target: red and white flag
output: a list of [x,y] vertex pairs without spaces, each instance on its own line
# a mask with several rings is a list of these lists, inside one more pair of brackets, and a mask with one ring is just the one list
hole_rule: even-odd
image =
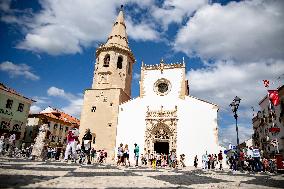
[[269,80],[263,80],[264,85],[267,89],[269,86]]
[[278,90],[268,90],[268,92],[269,98],[274,106],[277,106],[280,102],[279,97]]

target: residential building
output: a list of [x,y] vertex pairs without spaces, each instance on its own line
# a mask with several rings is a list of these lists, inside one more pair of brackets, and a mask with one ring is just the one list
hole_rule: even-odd
[[30,109],[31,104],[36,101],[31,99],[24,96],[13,89],[10,88],[1,83],[0,84],[0,134],[1,136],[3,133],[7,133],[9,137],[11,133],[12,134],[16,134],[16,147],[20,147],[22,139],[24,138],[24,134],[26,126],[28,116]]
[[[271,108],[270,101],[267,94],[259,103],[260,107],[260,112],[259,110],[257,114],[252,120],[254,133],[253,136],[253,145],[259,146],[265,156],[268,156],[277,153],[277,149],[284,157],[284,121],[283,117],[284,113],[284,85],[283,85],[277,89],[279,96],[280,100],[280,104]],[[278,147],[272,144],[273,139],[278,142]]]
[[51,133],[49,137],[51,143],[64,145],[66,142],[66,137],[69,129],[74,126],[79,128],[80,122],[78,119],[59,110],[54,108],[49,107],[37,114],[30,114],[28,118],[26,133],[24,141],[27,145],[28,146],[32,143],[34,143],[34,139],[35,139],[38,133],[39,128],[45,120],[48,122],[49,129]]

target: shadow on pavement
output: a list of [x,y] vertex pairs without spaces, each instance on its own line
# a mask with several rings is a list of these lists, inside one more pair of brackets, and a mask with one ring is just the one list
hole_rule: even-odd
[[189,174],[175,175],[164,175],[152,176],[148,176],[154,179],[163,181],[167,182],[171,184],[180,185],[184,185],[201,184],[215,183],[226,182],[231,182],[229,181],[219,179],[211,178],[209,177],[196,175],[192,173],[187,173]]
[[265,186],[269,187],[284,188],[284,180],[275,180],[270,178],[266,176],[266,177],[261,176],[263,178],[258,178],[256,177],[260,177],[258,176],[255,177],[257,178],[247,181],[242,181],[241,183],[247,184],[251,184]]
[[51,167],[30,167],[18,166],[20,165],[14,166],[13,165],[11,166],[3,167],[3,169],[9,169],[24,170],[42,171],[72,171],[76,169],[77,168],[65,168],[57,167],[59,168]]
[[0,188],[19,188],[26,185],[39,182],[45,181],[56,178],[55,176],[44,176],[26,175],[0,175]]

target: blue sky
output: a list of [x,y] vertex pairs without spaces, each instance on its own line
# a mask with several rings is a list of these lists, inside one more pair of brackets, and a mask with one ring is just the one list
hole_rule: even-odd
[[239,1],[218,0],[214,1],[202,0],[130,0],[115,1],[91,0],[80,1],[46,0],[36,1],[0,0],[0,81],[23,94],[36,100],[31,109],[32,112],[37,112],[48,106],[56,107],[79,118],[84,89],[91,87],[95,59],[94,54],[97,46],[106,41],[121,4],[123,3],[130,46],[137,60],[134,66],[133,74],[132,93],[133,98],[139,95],[138,79],[142,60],[147,64],[158,64],[162,57],[166,63],[181,62],[184,56],[186,62],[187,74],[190,84],[190,94],[217,104],[220,108],[219,115],[219,130],[220,142],[224,144],[231,142],[236,143],[234,121],[228,105],[237,94],[242,99],[239,113],[240,133],[240,141],[249,138],[252,132],[251,118],[253,113],[250,106],[258,110],[258,103],[266,93],[262,83],[262,79],[268,79],[272,81],[271,89],[283,84],[283,77],[276,79],[284,74],[284,15],[283,10],[284,2],[280,0],[261,0]]

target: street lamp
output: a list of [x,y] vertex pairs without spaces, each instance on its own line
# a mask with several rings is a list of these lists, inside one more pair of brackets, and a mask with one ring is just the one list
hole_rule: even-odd
[[238,163],[240,163],[239,160],[240,162],[240,158],[238,157],[240,157],[239,142],[238,130],[237,119],[238,118],[237,111],[241,100],[240,98],[236,96],[233,101],[230,105],[231,109],[234,114],[234,117],[236,121],[236,125],[237,139],[237,149],[238,159]]

